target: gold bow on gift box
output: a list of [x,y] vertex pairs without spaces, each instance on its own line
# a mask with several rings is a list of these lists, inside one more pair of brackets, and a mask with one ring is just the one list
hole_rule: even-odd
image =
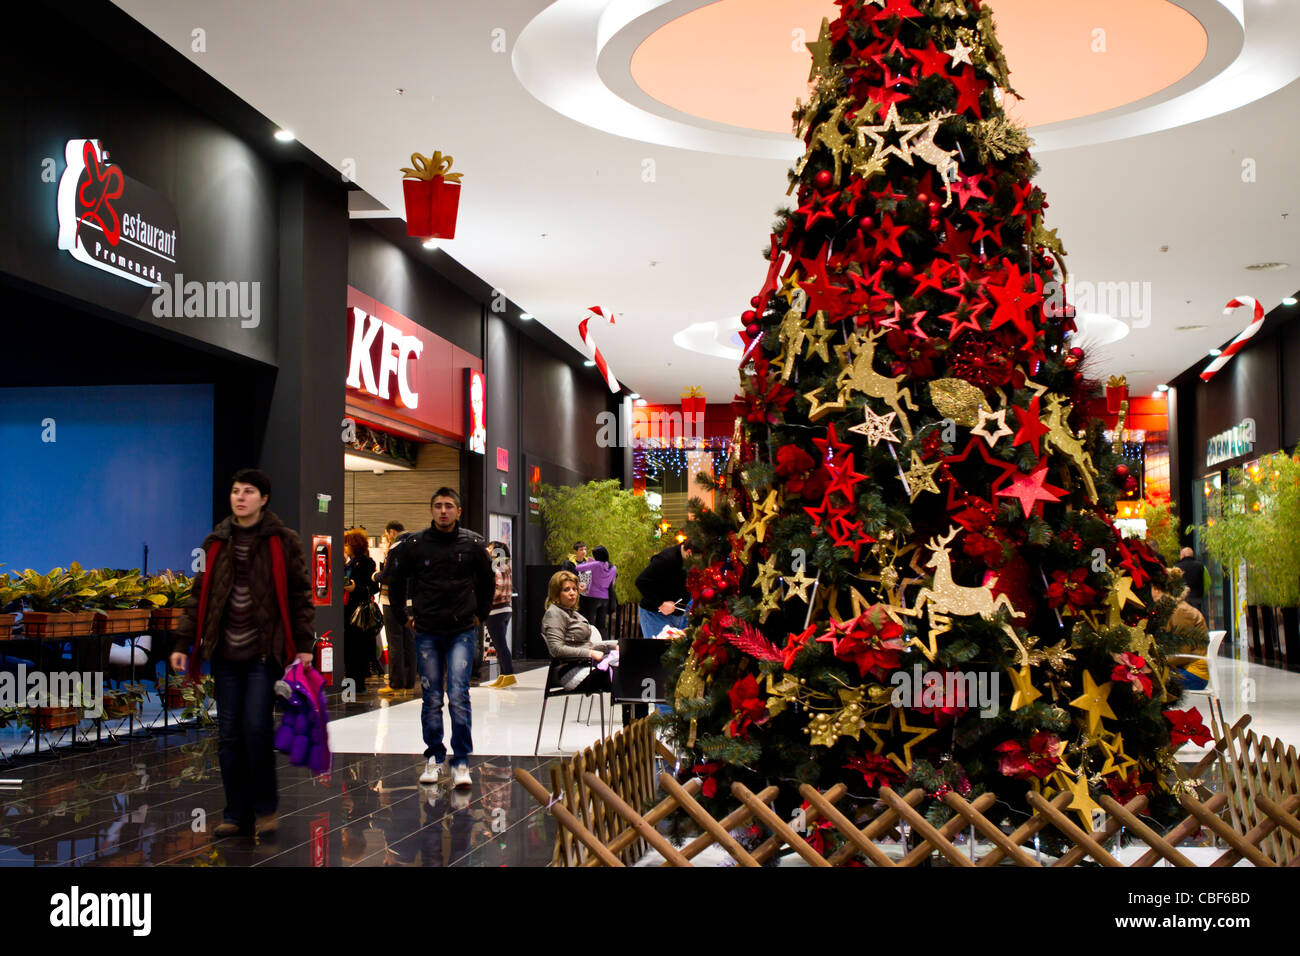
[[1120,375],[1118,376],[1111,376],[1106,387],[1109,389],[1127,389],[1128,386],[1125,375]]
[[453,164],[453,157],[449,154],[445,156],[439,151],[435,151],[430,157],[425,157],[418,153],[412,153],[411,158],[413,168],[404,167],[400,170],[406,178],[428,181],[440,177],[447,182],[461,183],[463,174],[459,172],[453,173],[449,172]]
[[698,386],[688,386],[683,392],[681,397],[684,399],[697,398],[706,398],[705,393],[702,387]]

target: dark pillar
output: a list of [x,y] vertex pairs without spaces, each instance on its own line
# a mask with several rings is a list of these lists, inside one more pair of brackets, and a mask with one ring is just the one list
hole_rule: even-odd
[[[300,166],[284,171],[279,182],[280,273],[279,292],[278,369],[261,459],[274,484],[271,508],[302,537],[304,549],[310,551],[312,534],[330,534],[333,546],[332,606],[316,608],[316,630],[319,635],[329,631],[335,644],[335,689],[342,673],[343,649],[343,450],[341,441],[344,407],[346,283],[348,259],[348,217],[346,191],[341,183],[332,183]],[[330,495],[327,513],[319,512],[317,495]]]

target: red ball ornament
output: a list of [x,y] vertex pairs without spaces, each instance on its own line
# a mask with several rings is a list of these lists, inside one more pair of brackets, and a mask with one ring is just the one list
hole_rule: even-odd
[[745,326],[746,333],[752,338],[758,335],[761,330],[761,326],[757,323],[751,323]]
[[942,227],[942,223],[940,219],[936,218],[932,218],[928,225],[929,230],[933,232],[939,231]]
[[814,181],[817,187],[821,189],[826,189],[833,183],[833,176],[831,172],[827,170],[822,170],[817,172],[814,177]]
[[743,312],[741,317],[743,322],[744,321],[748,323],[754,321],[756,318],[756,312],[752,310],[748,310]]
[[919,202],[923,204],[929,202],[929,198],[926,193],[922,192],[917,194],[916,199]]
[[702,590],[701,594],[704,600],[713,600],[715,596],[715,588],[707,587]]
[[942,207],[940,203],[936,200],[931,200],[927,205],[928,210],[932,216],[936,216]]
[[873,229],[875,225],[874,219],[870,216],[863,216],[859,224],[861,229],[865,231]]
[[1055,260],[1052,256],[1048,255],[1044,255],[1042,258],[1042,262],[1045,267],[1051,269],[1055,264]]
[[911,262],[905,261],[897,265],[897,272],[899,276],[905,279],[911,279],[915,274],[915,268]]
[[882,270],[886,272],[893,272],[898,265],[893,259],[882,261],[881,266]]
[[1071,348],[1068,354],[1079,362],[1083,359],[1085,354],[1083,349],[1077,346]]
[[761,305],[761,301],[760,297],[756,295],[757,296],[752,297],[750,301],[751,305],[756,309]]

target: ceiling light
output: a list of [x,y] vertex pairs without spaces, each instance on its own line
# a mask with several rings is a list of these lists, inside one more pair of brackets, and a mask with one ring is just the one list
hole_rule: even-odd
[[1270,271],[1280,271],[1289,268],[1289,264],[1281,262],[1261,262],[1249,265],[1245,267],[1247,271],[1261,272]]
[[294,141],[295,135],[293,132],[285,129],[275,131],[274,138],[278,141],[286,143]]
[[532,313],[524,312],[519,315],[520,320],[525,321],[529,321],[534,319],[535,317]]
[[647,400],[643,398],[639,398],[635,400],[635,405],[639,407],[643,407],[647,405]]
[[636,400],[641,398],[640,393],[630,393],[629,398]]
[[1167,392],[1169,390],[1169,386],[1166,384],[1161,384],[1157,386],[1157,391],[1161,393]]
[[585,367],[594,367],[596,363],[592,360],[587,360],[583,362]]
[[1218,348],[1214,348],[1208,351],[1211,357],[1217,357],[1222,355],[1222,350]]
[[1189,324],[1187,325],[1180,325],[1175,327],[1175,330],[1180,331],[1196,331],[1205,329],[1209,326],[1202,324]]
[[430,250],[438,248],[438,240],[431,238],[425,240],[422,244],[423,248]]
[[1281,300],[1281,304],[1287,306],[1295,306],[1297,303],[1297,298],[1293,296],[1289,296]]

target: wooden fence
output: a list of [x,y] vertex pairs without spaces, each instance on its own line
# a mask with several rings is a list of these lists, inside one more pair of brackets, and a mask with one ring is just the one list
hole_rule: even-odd
[[[926,796],[920,788],[903,795],[883,786],[878,793],[885,809],[861,828],[836,807],[848,792],[842,783],[823,793],[805,783],[799,791],[808,805],[796,827],[770,807],[779,790],[773,785],[755,793],[738,782],[730,790],[739,805],[719,821],[695,800],[701,785],[698,779],[682,784],[665,772],[653,783],[655,757],[674,758],[654,737],[645,719],[553,770],[551,792],[521,768],[514,775],[561,824],[553,863],[563,866],[626,866],[636,861],[648,847],[661,854],[665,866],[686,866],[705,849],[718,845],[740,866],[758,866],[787,847],[813,867],[844,865],[859,859],[880,867],[917,866],[938,854],[952,867],[986,867],[1005,863],[1029,867],[1043,866],[1038,854],[1024,845],[1050,826],[1068,839],[1073,848],[1046,865],[1068,868],[1089,857],[1106,868],[1125,866],[1112,852],[1121,830],[1146,845],[1147,851],[1126,865],[1145,868],[1163,860],[1175,866],[1195,866],[1178,846],[1205,829],[1224,847],[1211,866],[1230,866],[1243,859],[1259,867],[1300,866],[1300,792],[1294,748],[1284,752],[1276,742],[1255,741],[1247,715],[1222,733],[1214,748],[1178,781],[1179,801],[1188,816],[1161,835],[1140,818],[1148,802],[1143,795],[1122,805],[1105,794],[1097,798],[1105,817],[1101,827],[1088,833],[1066,815],[1073,794],[1065,791],[1050,801],[1035,792],[1027,794],[1026,820],[1009,834],[984,815],[996,798],[986,793],[969,802],[951,791],[942,798],[955,815],[939,828],[915,809]],[[674,847],[655,826],[679,811],[692,818],[702,834],[684,847]],[[843,837],[843,846],[827,858],[804,838],[822,820]],[[1195,781],[1218,761],[1224,769],[1225,790],[1197,798]],[[886,852],[884,838],[905,824],[916,843],[897,858]],[[730,834],[756,821],[769,835],[759,846],[748,851]],[[967,830],[979,835],[963,849],[953,842]],[[652,808],[658,790],[664,795]]]

